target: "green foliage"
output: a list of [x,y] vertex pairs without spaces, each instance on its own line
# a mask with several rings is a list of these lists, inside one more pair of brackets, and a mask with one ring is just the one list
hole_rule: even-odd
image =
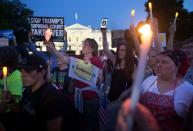
[[[193,36],[193,21],[192,23],[193,17],[193,12],[188,12],[187,9],[184,8],[183,5],[184,0],[147,0],[149,1],[145,3],[146,11],[147,12],[149,13],[148,4],[148,2],[151,2],[153,6],[153,15],[158,19],[159,27],[160,32],[167,32],[168,34],[169,27],[173,22],[174,20],[176,10],[177,12],[178,10],[179,14],[176,25],[177,25],[177,28],[175,37],[175,41],[181,41]],[[149,15],[148,16],[149,18]]]
[[28,18],[33,15],[33,11],[27,8],[25,4],[21,3],[20,0],[0,0],[0,30],[7,29],[18,30],[16,29],[28,28],[29,26]]

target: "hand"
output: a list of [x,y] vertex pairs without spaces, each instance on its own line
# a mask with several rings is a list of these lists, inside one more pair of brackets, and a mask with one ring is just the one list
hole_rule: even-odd
[[131,111],[129,107],[130,107],[131,102],[129,99],[125,101],[122,105],[119,111],[117,119],[116,131],[128,131],[128,125],[127,118],[130,113],[131,115]]
[[134,122],[136,122],[137,126],[139,130],[148,131],[159,131],[159,128],[157,124],[155,119],[147,108],[142,105],[138,103],[136,108],[133,112],[130,107],[131,107],[131,101],[132,100],[128,99],[124,101],[119,111],[117,119],[117,123],[116,130],[119,131],[127,131],[128,129],[128,124],[127,119],[129,114],[130,115],[132,114]]
[[52,30],[48,28],[45,32],[45,40],[48,42],[50,39],[52,35]]
[[106,33],[107,32],[107,28],[102,28],[100,29],[102,33]]

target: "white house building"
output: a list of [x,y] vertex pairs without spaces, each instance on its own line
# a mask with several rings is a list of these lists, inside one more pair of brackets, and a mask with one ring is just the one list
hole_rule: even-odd
[[[82,49],[82,42],[87,38],[92,38],[96,40],[99,46],[99,50],[102,50],[102,34],[100,30],[93,29],[90,27],[85,26],[78,23],[76,23],[72,25],[66,27],[65,29],[67,33],[67,50],[72,50],[76,52],[76,54],[80,54]],[[107,40],[109,44],[109,48],[112,49],[111,46],[112,48],[111,32],[109,29],[107,32]]]

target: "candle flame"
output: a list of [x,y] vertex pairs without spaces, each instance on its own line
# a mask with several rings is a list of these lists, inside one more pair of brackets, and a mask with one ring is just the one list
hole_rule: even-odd
[[3,77],[7,77],[7,67],[4,66],[3,69]]
[[175,17],[178,17],[179,13],[178,15],[178,12],[176,12]]
[[148,24],[146,24],[142,26],[139,30],[140,33],[142,34],[146,34],[150,32],[151,32],[151,26]]
[[152,9],[152,3],[151,2],[147,3],[149,4],[149,9]]
[[134,16],[135,15],[135,11],[136,10],[132,9],[131,14],[131,16]]

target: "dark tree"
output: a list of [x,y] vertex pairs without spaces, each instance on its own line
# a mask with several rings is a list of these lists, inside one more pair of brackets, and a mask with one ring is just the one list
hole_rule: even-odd
[[[193,36],[193,21],[192,23],[193,17],[193,12],[188,12],[187,9],[184,8],[183,5],[184,0],[147,0],[149,1],[145,3],[146,10],[149,14],[148,3],[149,2],[151,2],[153,6],[153,14],[158,20],[159,24],[159,28],[160,32],[167,32],[168,34],[169,27],[173,22],[174,20],[176,10],[177,12],[178,10],[179,14],[176,25],[177,25],[177,28],[175,37],[175,41],[181,41]],[[149,15],[148,16],[149,18]]]
[[25,4],[21,3],[21,1],[19,0],[0,0],[0,30],[7,29],[15,30],[24,29],[28,28],[29,26],[28,18],[33,15],[33,11],[27,8]]

